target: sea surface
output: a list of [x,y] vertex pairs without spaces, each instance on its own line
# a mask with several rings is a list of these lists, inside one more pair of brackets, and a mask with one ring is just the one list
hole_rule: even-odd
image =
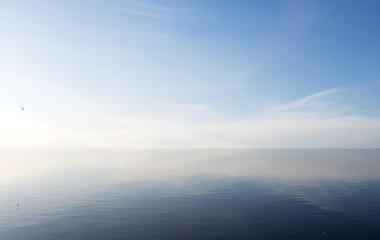
[[52,150],[2,149],[0,153],[0,240],[94,239],[295,239],[356,239],[380,239],[380,150],[237,150],[206,149],[202,150],[130,150],[68,149]]

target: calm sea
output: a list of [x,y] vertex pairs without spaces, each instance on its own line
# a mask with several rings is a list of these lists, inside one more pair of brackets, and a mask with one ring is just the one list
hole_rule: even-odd
[[93,150],[0,150],[0,239],[8,240],[83,239],[279,239],[380,239],[380,150]]

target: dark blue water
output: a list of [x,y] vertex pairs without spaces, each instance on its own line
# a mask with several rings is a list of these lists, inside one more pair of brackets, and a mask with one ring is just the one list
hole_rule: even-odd
[[380,150],[374,150],[0,150],[0,239],[18,240],[29,239],[238,239],[380,239]]

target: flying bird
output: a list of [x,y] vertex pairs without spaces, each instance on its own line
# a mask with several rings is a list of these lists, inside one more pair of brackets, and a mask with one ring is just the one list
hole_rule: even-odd
[[24,108],[22,106],[22,110],[24,110]]

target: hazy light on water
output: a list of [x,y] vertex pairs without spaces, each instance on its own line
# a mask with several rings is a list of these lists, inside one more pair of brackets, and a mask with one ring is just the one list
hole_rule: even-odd
[[1,198],[0,236],[6,239],[91,239],[98,236],[114,239],[129,237],[137,239],[147,239],[154,236],[160,239],[174,239],[179,237],[200,238],[227,238],[248,239],[253,237],[267,239],[288,238],[289,232],[296,231],[298,235],[311,239],[320,239],[322,230],[338,239],[346,239],[363,234],[349,228],[354,227],[370,236],[378,235],[375,224],[379,219],[380,173],[380,151],[374,150],[1,150],[0,190]]

